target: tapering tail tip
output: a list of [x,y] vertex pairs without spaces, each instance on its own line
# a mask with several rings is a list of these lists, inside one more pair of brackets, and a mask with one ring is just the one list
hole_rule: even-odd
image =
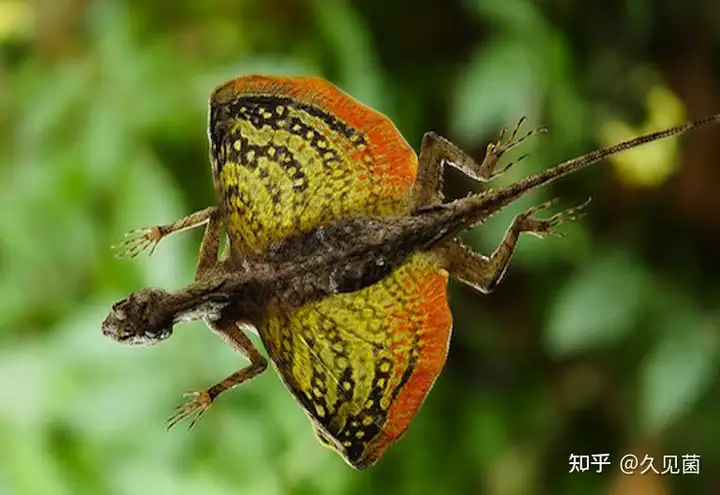
[[685,123],[677,126],[643,135],[633,139],[600,149],[576,158],[571,159],[550,168],[506,186],[490,190],[472,197],[463,199],[474,213],[473,217],[476,223],[492,215],[527,192],[538,187],[544,186],[615,154],[649,143],[712,125],[720,123],[720,113],[697,120]]

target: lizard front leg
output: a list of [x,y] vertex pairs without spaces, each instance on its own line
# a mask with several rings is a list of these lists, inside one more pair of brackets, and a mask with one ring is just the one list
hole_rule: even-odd
[[219,211],[219,207],[209,207],[181,218],[173,223],[131,230],[125,234],[125,240],[110,247],[117,250],[117,256],[131,259],[136,257],[140,253],[145,250],[150,249],[149,255],[152,255],[161,239],[173,233],[194,228],[207,223],[212,215],[217,215]]
[[491,293],[504,276],[517,244],[518,240],[521,233],[526,233],[542,238],[552,235],[563,236],[553,229],[562,224],[579,219],[585,214],[581,211],[588,205],[590,200],[576,207],[558,213],[547,219],[536,219],[531,216],[553,205],[557,200],[552,200],[541,205],[530,209],[515,217],[503,239],[495,250],[489,257],[476,253],[456,240],[452,240],[440,248],[440,252],[444,255],[449,273],[467,285],[484,294]]
[[211,329],[218,334],[234,349],[250,361],[250,365],[237,371],[218,383],[202,391],[185,394],[188,399],[176,408],[167,423],[167,429],[171,428],[181,421],[193,415],[188,428],[192,428],[199,419],[222,393],[251,379],[267,369],[267,361],[260,353],[233,319],[223,318],[216,322],[206,322]]
[[532,135],[547,131],[543,126],[535,129],[518,138],[518,131],[526,119],[522,117],[507,140],[504,141],[506,130],[502,128],[498,140],[488,144],[483,161],[479,164],[468,155],[450,141],[432,132],[427,132],[423,137],[419,158],[418,176],[415,184],[413,201],[415,208],[442,203],[442,176],[444,164],[454,167],[472,179],[482,182],[487,182],[497,177],[527,156],[523,156],[499,170],[496,170],[500,157],[507,151],[519,145]]
[[219,263],[218,252],[220,243],[222,220],[219,208],[215,208],[209,215],[207,225],[199,249],[198,262],[194,279],[197,280],[203,277],[213,268]]
[[[191,429],[217,397],[224,392],[262,373],[267,367],[267,362],[240,328],[231,314],[217,321],[205,320],[206,325],[214,332],[222,337],[229,346],[241,354],[250,361],[250,365],[239,370],[206,390],[186,394],[187,400],[176,408],[167,423],[168,429],[189,416],[194,416],[189,425]],[[195,280],[202,279],[218,264],[218,253],[222,221],[218,209],[209,214],[208,221],[199,251],[199,259],[196,271]]]

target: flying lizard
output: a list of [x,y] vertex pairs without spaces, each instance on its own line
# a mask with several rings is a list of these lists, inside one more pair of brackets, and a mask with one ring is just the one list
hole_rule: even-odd
[[[535,216],[554,202],[545,203],[516,216],[495,251],[487,257],[474,252],[457,240],[458,233],[479,224],[532,189],[543,186],[623,150],[720,122],[720,114],[646,135],[575,158],[505,186],[493,188],[447,203],[441,193],[443,166],[452,166],[476,181],[489,182],[513,165],[499,166],[501,156],[544,128],[520,134],[518,128],[488,145],[484,159],[478,163],[448,140],[428,131],[417,155],[388,118],[369,108],[322,79],[248,76],[235,79],[213,90],[209,105],[209,144],[213,183],[218,203],[170,224],[134,231],[119,246],[121,255],[132,257],[147,249],[152,253],[160,240],[174,232],[205,225],[195,279],[175,292],[145,287],[114,304],[102,327],[103,333],[117,341],[134,345],[151,345],[168,338],[179,321],[201,320],[251,363],[207,389],[189,395],[168,420],[168,428],[189,417],[191,427],[222,393],[264,372],[268,363],[244,332],[249,329],[256,331],[282,381],[306,413],[320,442],[336,451],[356,470],[373,465],[405,432],[444,366],[453,327],[446,286],[451,275],[484,295],[492,291],[503,276],[522,232],[542,238],[557,233],[556,228],[583,215],[587,202],[543,219]],[[228,241],[222,253],[218,253],[223,230]]]

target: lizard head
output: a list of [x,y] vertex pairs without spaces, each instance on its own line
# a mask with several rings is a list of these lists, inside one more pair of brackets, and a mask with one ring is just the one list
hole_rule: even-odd
[[146,346],[154,344],[166,339],[172,334],[173,326],[173,320],[172,315],[165,315],[164,304],[168,299],[169,293],[161,289],[151,288],[144,288],[113,304],[109,314],[102,323],[102,333],[118,342],[139,346]]

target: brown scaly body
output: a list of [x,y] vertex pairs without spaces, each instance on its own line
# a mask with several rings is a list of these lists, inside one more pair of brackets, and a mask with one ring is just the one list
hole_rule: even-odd
[[[358,469],[371,465],[404,433],[444,365],[452,324],[446,293],[447,277],[452,275],[483,293],[490,292],[503,276],[521,232],[549,236],[557,225],[577,218],[583,205],[542,220],[531,217],[546,204],[517,216],[497,250],[489,258],[473,253],[454,239],[459,232],[476,225],[527,192],[627,148],[720,121],[720,115],[656,133],[574,159],[510,185],[441,205],[442,164],[451,164],[475,179],[487,180],[503,172],[495,170],[500,154],[528,137],[490,144],[485,160],[479,165],[450,143],[431,133],[425,135],[418,159],[390,122],[319,79],[246,77],[219,87],[211,99],[209,132],[214,183],[221,207],[212,207],[168,225],[147,229],[126,243],[131,255],[158,242],[166,234],[207,222],[195,282],[172,294],[159,289],[144,289],[115,304],[103,324],[103,331],[116,340],[138,344],[152,344],[170,336],[174,323],[200,318],[252,363],[178,407],[169,426],[193,413],[196,421],[220,393],[264,371],[267,363],[242,332],[241,325],[255,326],[283,381],[311,419],[318,438]],[[221,224],[225,224],[230,250],[218,259]]]

